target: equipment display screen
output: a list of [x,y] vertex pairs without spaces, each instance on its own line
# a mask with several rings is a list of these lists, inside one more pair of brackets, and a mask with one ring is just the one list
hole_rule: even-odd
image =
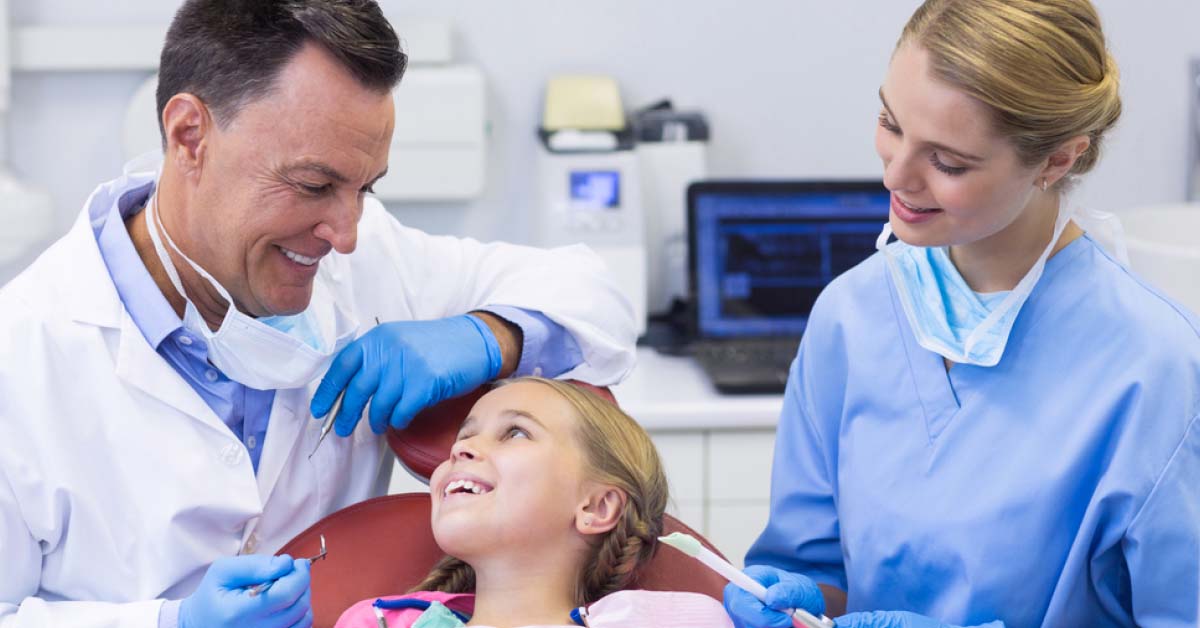
[[620,205],[620,172],[613,170],[587,170],[569,172],[570,204],[572,208],[585,209],[618,209]]
[[697,199],[696,242],[698,249],[696,284],[700,332],[707,337],[778,335],[801,335],[817,296],[832,279],[875,253],[875,240],[887,215],[890,198],[886,193],[859,193],[743,197],[715,195]]

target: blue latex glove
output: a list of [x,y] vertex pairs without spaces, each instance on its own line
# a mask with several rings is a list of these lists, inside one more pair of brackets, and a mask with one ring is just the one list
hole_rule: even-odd
[[329,411],[340,392],[345,390],[341,408],[334,422],[334,431],[343,438],[353,432],[369,399],[370,403],[369,421],[373,431],[381,435],[388,426],[401,430],[422,410],[443,400],[469,392],[497,376],[502,368],[501,350],[495,336],[482,320],[470,314],[429,321],[405,321],[380,324],[346,347],[337,355],[314,395],[310,407],[313,417],[321,418]]
[[[835,623],[838,628],[958,628],[928,617],[904,611],[877,611],[865,613],[852,613],[836,618]],[[1004,628],[1003,622],[997,621],[981,625],[974,628]]]
[[[245,555],[218,559],[211,565],[195,592],[179,605],[179,628],[231,628],[249,626],[260,628],[272,628],[311,627],[313,620],[310,595],[310,565],[308,559],[293,559],[288,556]],[[277,579],[275,583],[261,595],[251,596],[247,588]]]
[[782,611],[801,608],[818,617],[824,613],[825,607],[824,597],[817,584],[808,577],[764,565],[752,565],[743,571],[767,589],[765,605],[752,595],[731,583],[726,586],[724,592],[724,605],[737,628],[792,628],[793,624],[791,617]]

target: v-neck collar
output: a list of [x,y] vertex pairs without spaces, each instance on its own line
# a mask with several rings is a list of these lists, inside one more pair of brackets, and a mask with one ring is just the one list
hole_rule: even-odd
[[[989,369],[998,367],[978,367],[971,365],[957,364],[948,371],[940,354],[926,349],[917,342],[901,303],[890,273],[884,273],[897,325],[897,331],[902,340],[909,368],[923,412],[929,443],[933,444],[966,403],[979,393],[981,385],[980,376],[986,375]],[[1095,246],[1086,234],[1069,243],[1048,260],[1042,276],[1022,308],[1027,320],[1030,313],[1037,310],[1041,295],[1063,267],[1083,252],[1088,245]],[[1035,325],[1040,314],[1025,323]],[[1013,332],[1023,322],[1019,320],[1014,323]],[[1009,347],[1006,356],[1014,348]]]

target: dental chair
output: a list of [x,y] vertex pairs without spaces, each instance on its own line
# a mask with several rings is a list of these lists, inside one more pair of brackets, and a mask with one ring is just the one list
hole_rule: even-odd
[[[312,603],[315,628],[332,627],[343,611],[360,600],[404,593],[423,579],[442,554],[433,537],[430,523],[431,503],[428,493],[409,493],[374,498],[332,513],[292,539],[278,553],[309,557],[319,552],[319,535],[325,535],[330,553],[312,569]],[[487,392],[486,387],[461,397],[448,400],[419,414],[406,430],[388,432],[388,443],[408,471],[426,482],[438,464],[447,459],[458,428],[477,399]],[[724,580],[707,569],[699,568],[694,559],[660,545],[653,558],[637,575],[629,588],[700,592],[721,601]],[[682,532],[692,535],[713,551],[719,553],[705,538],[671,515],[665,517],[663,533]],[[610,391],[581,384],[612,401]]]

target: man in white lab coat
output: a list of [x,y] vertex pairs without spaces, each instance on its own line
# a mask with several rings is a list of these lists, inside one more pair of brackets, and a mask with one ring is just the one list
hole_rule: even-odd
[[[406,65],[395,34],[372,0],[187,0],[172,23],[162,55],[158,99],[165,154],[160,171],[133,171],[96,189],[71,231],[0,292],[0,626],[310,626],[308,562],[269,556],[294,535],[339,508],[384,492],[392,465],[381,431],[403,426],[422,408],[512,372],[574,377],[602,385],[618,382],[632,366],[633,324],[630,308],[593,254],[580,247],[547,251],[428,235],[400,225],[367,193],[386,171],[394,117],[391,93]],[[324,415],[344,391],[335,431],[313,454]],[[249,595],[250,586],[271,582],[262,595]]]

